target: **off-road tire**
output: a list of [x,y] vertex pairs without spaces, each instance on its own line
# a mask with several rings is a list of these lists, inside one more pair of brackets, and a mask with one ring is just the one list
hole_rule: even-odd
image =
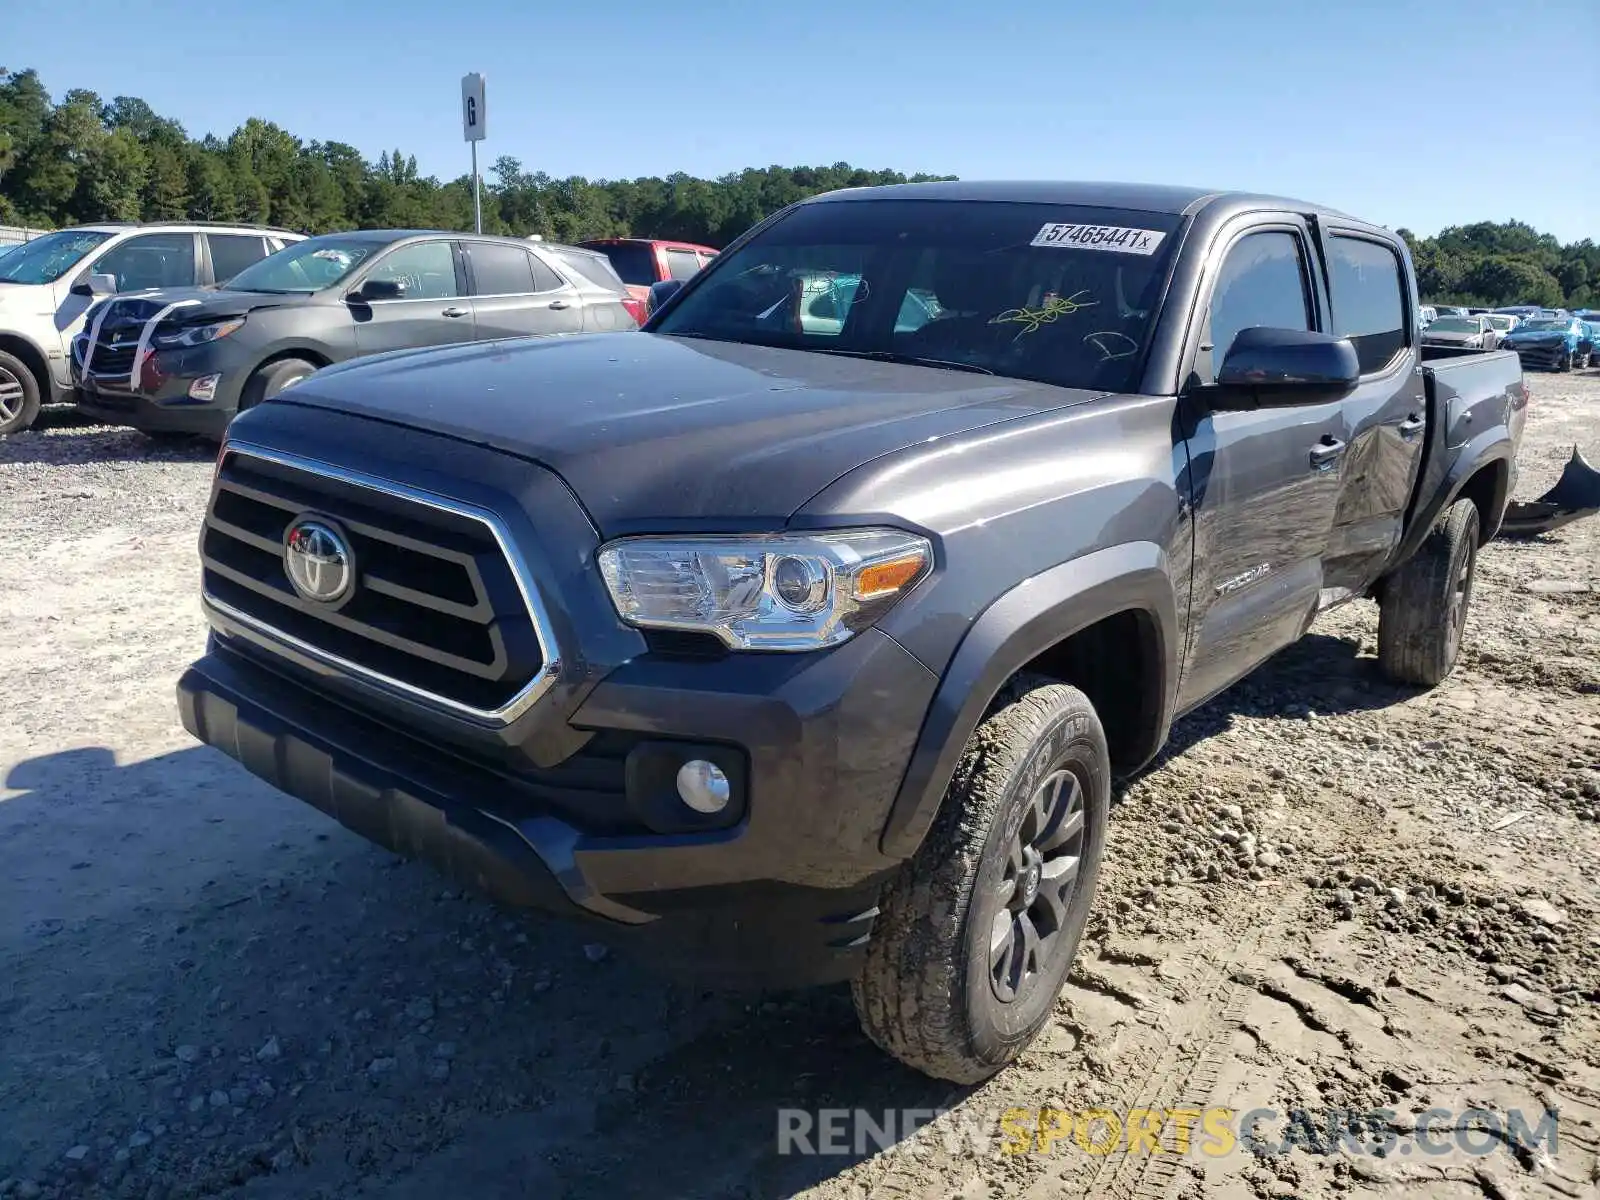
[[6,409],[0,409],[0,435],[20,432],[31,427],[39,413],[41,402],[39,382],[27,365],[11,354],[0,352],[0,388],[7,400]]
[[1449,507],[1412,557],[1385,582],[1380,603],[1378,649],[1379,667],[1395,682],[1433,687],[1447,677],[1457,660],[1470,604],[1480,532],[1479,514],[1473,501],[1461,498]]
[[240,413],[277,395],[290,386],[314,373],[317,369],[315,364],[301,358],[285,358],[271,362],[256,370],[247,381],[242,391],[238,407]]
[[[1090,701],[1077,689],[1038,677],[1014,680],[970,738],[927,839],[886,890],[863,967],[853,984],[854,1005],[866,1036],[891,1056],[926,1075],[958,1083],[976,1083],[999,1071],[1028,1045],[1048,1020],[1071,967],[1090,910],[1109,814],[1110,770],[1104,730]],[[1040,784],[1065,767],[1080,785],[1083,817],[1076,882],[1049,956],[1026,991],[1019,989],[1011,1003],[999,1001],[991,979],[990,932],[1003,905],[999,891],[1012,842]]]

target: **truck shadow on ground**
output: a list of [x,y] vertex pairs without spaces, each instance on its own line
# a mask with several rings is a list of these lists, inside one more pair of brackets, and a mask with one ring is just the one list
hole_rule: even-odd
[[575,926],[499,909],[418,864],[404,863],[260,783],[217,752],[198,746],[119,766],[112,750],[97,746],[41,755],[11,767],[0,799],[0,954],[8,965],[0,1005],[8,1070],[0,1085],[0,1176],[39,1180],[56,1195],[163,1195],[180,1184],[198,1196],[311,1197],[690,1196],[787,1194],[833,1175],[878,1149],[873,1143],[825,1156],[779,1152],[780,1112],[792,1108],[937,1109],[965,1094],[894,1065],[858,1032],[846,988],[759,995],[719,995],[659,979],[596,946]]
[[[578,927],[495,908],[420,865],[402,862],[262,784],[217,752],[199,746],[120,766],[104,747],[34,757],[9,770],[0,807],[0,909],[13,917],[0,945],[11,968],[0,1001],[12,1072],[0,1085],[0,1174],[56,1180],[72,1196],[107,1178],[154,1187],[179,1178],[201,1185],[197,1195],[434,1197],[787,1195],[835,1175],[879,1149],[847,1139],[840,1154],[810,1154],[803,1139],[780,1153],[780,1131],[829,1109],[934,1110],[958,1105],[968,1090],[930,1080],[891,1063],[859,1033],[846,988],[768,995],[720,995],[665,981],[595,947]],[[1354,642],[1313,634],[1177,724],[1165,759],[1224,729],[1239,716],[1297,717],[1384,707],[1415,693],[1384,682]],[[158,1124],[166,1129],[142,1155],[117,1162],[113,1149]],[[60,1157],[75,1143],[91,1147],[81,1161]]]
[[1391,682],[1381,672],[1374,656],[1362,653],[1361,646],[1351,639],[1311,633],[1272,657],[1255,671],[1174,723],[1168,742],[1149,770],[1185,752],[1193,746],[1228,729],[1239,716],[1294,719],[1383,709],[1417,695],[1420,689]]

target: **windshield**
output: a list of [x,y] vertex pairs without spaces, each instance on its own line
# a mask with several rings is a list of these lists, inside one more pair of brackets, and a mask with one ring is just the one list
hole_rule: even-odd
[[734,252],[725,252],[651,329],[657,333],[906,360],[1082,388],[1129,391],[1137,380],[1180,219],[1170,214],[1026,203],[876,200],[826,202],[801,206]]
[[247,267],[226,284],[228,290],[275,293],[308,293],[332,286],[350,274],[366,259],[385,247],[386,243],[340,235],[330,235],[297,242]]
[[1474,333],[1482,332],[1476,319],[1457,317],[1445,317],[1437,320],[1429,326],[1429,333],[1437,332]]
[[64,230],[44,235],[15,248],[0,258],[0,282],[39,284],[54,282],[80,262],[93,249],[113,236],[108,232],[87,230]]
[[1519,331],[1556,331],[1565,332],[1568,328],[1568,322],[1563,320],[1541,319],[1534,319],[1523,322],[1519,327]]
[[1514,317],[1507,315],[1491,315],[1486,318],[1491,327],[1498,331],[1503,331],[1511,329],[1516,323]]
[[619,276],[627,285],[648,286],[658,281],[655,253],[651,245],[643,243],[610,243],[579,243],[604,254],[609,260]]

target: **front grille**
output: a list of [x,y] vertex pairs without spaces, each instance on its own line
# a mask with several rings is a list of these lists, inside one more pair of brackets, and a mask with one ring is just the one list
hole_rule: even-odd
[[87,323],[80,350],[75,345],[74,352],[81,369],[86,357],[94,378],[102,379],[130,376],[138,343],[146,323],[161,307],[157,302],[133,299],[120,299],[109,302],[110,306],[99,324],[98,338],[94,340],[91,354],[89,344],[95,333],[95,321]]
[[[530,703],[547,676],[547,642],[523,589],[487,515],[340,470],[230,448],[220,465],[202,536],[203,587],[208,599],[225,612],[370,681],[393,686],[412,697],[481,719],[508,720]],[[307,515],[331,520],[347,535],[356,569],[355,589],[337,606],[306,599],[294,590],[284,569],[284,538],[291,523]]]
[[102,343],[96,346],[91,361],[92,372],[97,376],[125,376],[131,373],[136,347],[132,345],[121,347],[106,346]]

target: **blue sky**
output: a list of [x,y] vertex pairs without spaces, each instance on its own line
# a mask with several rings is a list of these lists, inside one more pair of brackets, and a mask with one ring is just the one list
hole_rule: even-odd
[[555,176],[716,175],[747,166],[848,163],[983,178],[1117,179],[1250,188],[1297,195],[1425,234],[1467,220],[1520,218],[1567,241],[1600,236],[1600,0],[1213,0],[1035,1],[953,0],[724,0],[441,3],[437,0],[278,0],[262,4],[9,0],[0,29],[0,64],[37,67],[55,96],[74,86],[140,96],[196,134],[226,134],[251,114],[273,120],[300,137],[351,142],[370,157],[396,146],[416,155],[423,174],[464,175],[469,153],[460,138],[459,76],[474,69],[488,76],[488,126],[482,164],[504,153]]

